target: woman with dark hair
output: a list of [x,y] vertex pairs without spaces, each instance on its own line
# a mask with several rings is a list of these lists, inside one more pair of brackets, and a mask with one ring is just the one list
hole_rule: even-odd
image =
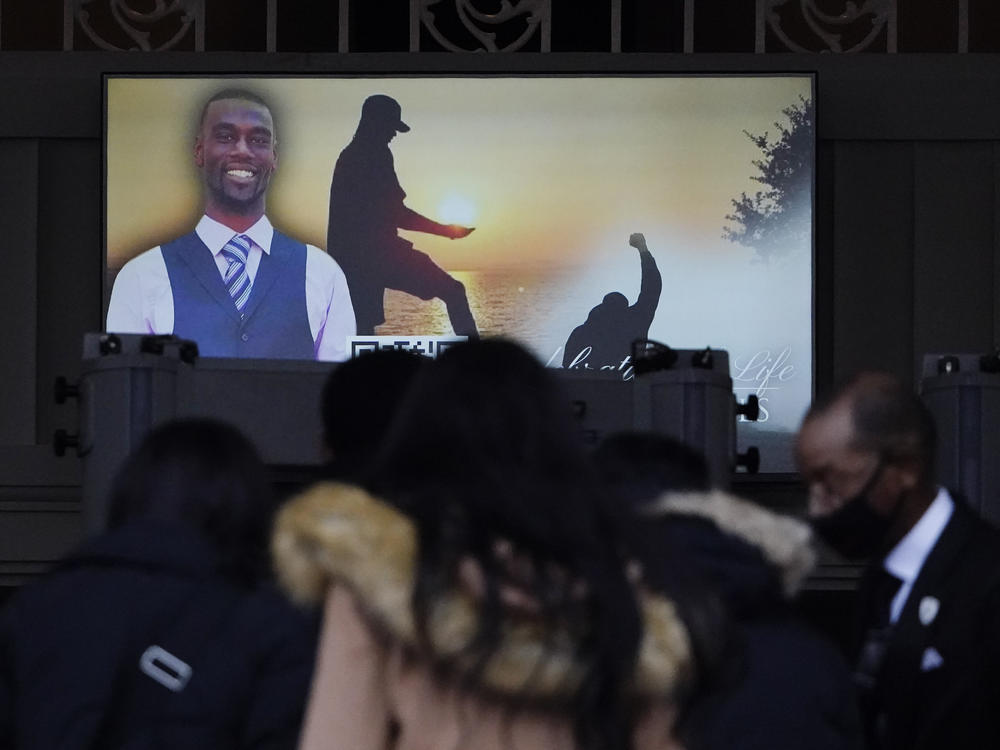
[[279,514],[273,546],[283,583],[300,599],[324,602],[324,626],[301,749],[499,748],[601,750],[670,748],[674,708],[695,677],[688,632],[668,599],[640,596],[626,576],[613,526],[570,424],[569,407],[540,363],[514,343],[494,340],[457,345],[418,373],[363,488],[321,484],[290,504]]
[[641,431],[621,431],[606,436],[598,445],[591,456],[601,478],[620,501],[626,505],[625,511],[629,514],[642,505],[653,501],[666,491],[707,491],[712,488],[708,465],[704,455],[694,448],[664,434]]
[[183,527],[203,536],[216,550],[220,569],[233,583],[252,587],[270,571],[267,544],[275,506],[267,473],[252,443],[236,429],[224,423],[198,419],[173,422],[151,432],[120,470],[112,486],[108,527],[114,529],[134,521]]
[[205,419],[171,422],[152,431],[124,465],[113,487],[110,531],[86,543],[43,580],[19,592],[0,616],[0,748],[23,750],[96,750],[172,748],[293,748],[296,744],[312,666],[316,624],[289,605],[275,588],[266,585],[268,532],[275,507],[265,470],[252,444],[231,426]]

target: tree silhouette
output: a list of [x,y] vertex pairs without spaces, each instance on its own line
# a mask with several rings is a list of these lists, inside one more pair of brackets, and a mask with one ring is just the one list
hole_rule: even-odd
[[811,234],[812,178],[814,146],[814,107],[812,99],[800,96],[798,102],[781,110],[789,123],[776,122],[778,137],[772,141],[767,133],[756,135],[744,130],[745,135],[761,150],[763,157],[752,162],[759,172],[750,178],[763,187],[752,195],[743,192],[739,199],[732,200],[733,211],[724,218],[731,223],[723,228],[723,238],[754,249],[759,259],[766,263],[810,248]]

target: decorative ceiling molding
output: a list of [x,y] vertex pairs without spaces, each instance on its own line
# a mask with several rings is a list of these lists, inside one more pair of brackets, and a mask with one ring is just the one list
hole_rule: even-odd
[[[515,52],[520,50],[534,37],[540,34],[540,48],[542,52],[550,52],[551,0],[500,0],[500,8],[494,12],[487,12],[479,9],[483,4],[482,0],[411,0],[411,51],[420,51],[420,28],[426,29],[440,47],[453,52]],[[442,24],[442,10],[450,14],[449,23]],[[511,41],[497,42],[500,30]],[[489,4],[495,8],[496,0]]]
[[768,27],[789,52],[857,52],[869,50],[876,40],[885,39],[885,48],[879,51],[895,52],[895,25],[897,0],[838,0],[844,9],[839,13],[831,13],[819,8],[820,0],[757,0],[764,5],[764,16]]
[[[381,12],[386,20],[365,21],[361,28],[352,29],[352,14],[376,0],[327,0],[337,8],[337,50],[350,52],[354,34],[378,35],[382,25],[388,30],[409,14],[409,51],[418,52],[431,48],[460,53],[552,51],[553,0],[411,0]],[[897,52],[899,0],[745,0],[756,7],[754,27],[745,29],[756,53],[790,52],[813,53]],[[207,0],[63,0],[63,50],[96,48],[109,51],[205,50],[205,16]],[[607,23],[611,34],[603,51],[621,53],[624,39],[632,39],[631,29],[623,29],[625,0],[605,0],[601,7],[606,19],[595,18],[593,4],[579,2],[560,5],[558,23],[573,32],[574,25],[593,29]],[[261,50],[278,53],[284,45],[294,47],[295,39],[278,39],[279,7],[297,7],[288,0],[267,0],[245,8],[239,0],[212,0],[219,12],[263,13],[266,36]],[[711,39],[714,24],[725,31],[718,18],[700,8],[699,0],[683,0],[671,17],[671,24],[682,24],[683,36],[679,51],[694,55],[696,22],[699,38]],[[966,54],[970,50],[972,0],[957,0],[932,12],[951,23],[957,14],[957,34],[953,51]],[[0,18],[9,34],[11,10],[4,15],[0,1]],[[935,16],[925,13],[916,17],[933,24]],[[633,4],[655,4],[663,0],[633,0]]]
[[204,50],[204,0],[153,0],[152,9],[148,1],[142,4],[144,9],[136,9],[136,0],[64,0],[64,50],[74,50],[77,29],[102,51],[162,51],[174,49],[190,34],[194,34],[194,48],[199,51]]

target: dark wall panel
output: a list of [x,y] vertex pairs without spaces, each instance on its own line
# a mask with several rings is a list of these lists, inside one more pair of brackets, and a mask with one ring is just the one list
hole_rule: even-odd
[[915,148],[914,179],[914,336],[915,372],[919,372],[921,355],[925,352],[950,351],[987,351],[993,343],[994,255],[994,154],[993,143],[918,143]]
[[101,329],[101,277],[103,272],[101,146],[98,140],[67,139],[61,140],[50,139],[42,142],[39,152],[39,214],[43,219],[38,226],[38,394],[37,405],[38,443],[48,443],[56,427],[71,427],[75,420],[76,405],[56,406],[52,396],[52,384],[58,374],[74,379],[79,371],[83,333]]
[[44,566],[67,555],[83,539],[83,530],[77,503],[71,500],[50,500],[42,504],[26,503],[17,507],[8,508],[0,503],[0,510],[4,522],[0,528],[0,585],[14,585],[30,580],[30,576],[44,572]]
[[[49,444],[55,427],[75,428],[76,405],[55,406],[50,395],[54,376],[78,374],[81,333],[101,327],[100,275],[103,262],[101,194],[102,73],[168,73],[180,71],[318,74],[380,73],[617,72],[817,71],[818,167],[816,182],[816,380],[819,390],[860,367],[881,367],[911,380],[919,355],[926,349],[989,349],[1000,335],[1000,261],[1000,190],[1000,57],[983,55],[663,55],[643,54],[485,55],[174,53],[167,55],[2,52],[0,83],[0,148],[7,168],[0,182],[0,222],[7,262],[0,283],[0,304],[5,323],[0,408],[0,547],[13,514],[43,514],[46,522],[16,521],[25,545],[13,560],[0,557],[0,585],[6,572],[14,575],[31,549],[41,551],[28,563],[57,554],[77,532],[61,521],[61,513],[74,514],[81,467],[77,458],[54,459]],[[608,42],[608,18],[602,10],[596,17],[596,37]]]
[[994,222],[993,231],[993,325],[992,346],[1000,352],[1000,143],[994,142],[992,146],[993,181],[993,207],[992,214]]
[[33,139],[0,140],[0,160],[4,165],[0,178],[0,234],[4,249],[4,271],[0,276],[0,318],[3,322],[2,332],[3,386],[0,390],[0,445],[29,445],[35,443],[35,389],[37,300],[36,295],[36,261],[38,209],[38,141]]
[[0,110],[0,138],[99,137],[102,131],[103,102],[100,57],[91,58],[95,64],[88,65],[61,53],[15,53],[3,52],[0,67],[0,100],[5,104]]
[[814,206],[814,300],[813,304],[814,364],[814,389],[816,393],[824,393],[832,387],[834,353],[833,348],[834,332],[833,306],[834,294],[834,222],[835,168],[837,153],[837,143],[820,139],[817,143]]
[[912,360],[912,307],[913,145],[904,143],[852,141],[837,143],[834,161],[833,223],[833,351],[833,381],[840,380],[859,369],[868,368],[886,369],[903,376],[910,372]]
[[802,66],[818,70],[819,105],[817,109],[819,135],[825,138],[869,140],[873,139],[910,140],[997,139],[1000,135],[1000,69],[995,58],[979,55],[844,55],[812,56],[811,63],[800,56],[788,57],[788,70]]

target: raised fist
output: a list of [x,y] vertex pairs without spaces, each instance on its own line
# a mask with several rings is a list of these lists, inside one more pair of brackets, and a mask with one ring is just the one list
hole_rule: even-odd
[[638,250],[643,251],[647,251],[648,249],[646,245],[645,236],[641,233],[632,233],[629,238],[629,244]]

